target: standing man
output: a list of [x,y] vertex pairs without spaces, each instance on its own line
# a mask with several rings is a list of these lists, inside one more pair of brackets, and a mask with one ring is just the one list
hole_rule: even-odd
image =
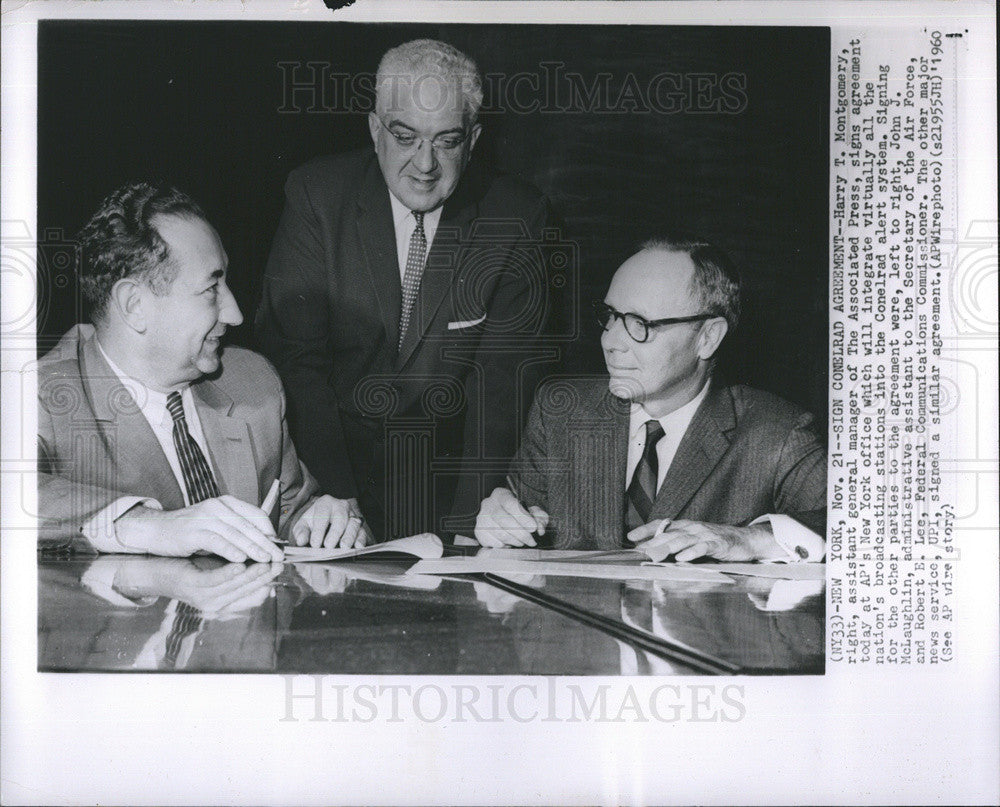
[[[350,502],[318,495],[317,484],[297,456],[284,421],[285,403],[280,381],[266,359],[245,349],[221,347],[225,331],[243,318],[226,282],[228,259],[218,235],[195,202],[175,188],[133,182],[108,196],[80,234],[83,257],[80,280],[94,323],[75,325],[38,364],[39,544],[42,548],[70,546],[97,551],[183,556],[205,551],[235,562],[280,560],[284,554],[274,541],[277,536],[299,545],[352,547],[370,540]],[[280,485],[280,498],[262,510],[276,479]]]
[[[469,162],[482,128],[476,119],[482,100],[481,80],[473,60],[446,43],[417,39],[386,52],[378,68],[376,106],[368,121],[374,149],[315,159],[291,173],[286,184],[286,203],[264,277],[263,296],[256,324],[262,348],[275,364],[289,393],[292,434],[324,492],[359,503],[378,540],[424,531],[443,531],[448,513],[473,519],[480,500],[500,479],[515,448],[518,421],[532,394],[515,345],[517,338],[539,333],[544,317],[545,280],[536,244],[546,219],[546,203],[534,188],[508,178],[492,177]],[[459,478],[468,488],[455,494]]]
[[727,332],[736,326],[740,309],[740,278],[726,254],[707,243],[661,239],[648,242],[616,271],[603,302],[595,304],[608,376],[600,379],[556,379],[539,390],[507,486],[498,487],[482,504],[474,534],[484,546],[534,546],[538,534],[560,547],[607,548],[642,542],[682,561],[707,556],[722,560],[822,560],[825,552],[826,453],[812,428],[812,416],[774,395],[747,387],[727,385],[714,376],[714,356]]

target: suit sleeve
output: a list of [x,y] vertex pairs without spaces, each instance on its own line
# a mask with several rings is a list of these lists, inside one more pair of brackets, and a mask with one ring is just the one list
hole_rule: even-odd
[[319,485],[297,453],[289,432],[286,416],[286,399],[279,380],[275,378],[281,401],[281,500],[278,524],[278,536],[283,539],[287,539],[291,529],[319,493]]
[[[121,492],[99,485],[76,482],[61,473],[61,463],[56,450],[52,417],[40,397],[38,410],[37,465],[38,516],[37,523],[38,548],[44,550],[68,549],[94,553],[97,549],[88,542],[80,530],[84,525],[123,496]],[[109,480],[113,478],[110,467],[104,475]],[[99,479],[103,475],[95,474]]]
[[[538,349],[504,349],[504,343],[512,333],[520,336],[527,332],[540,336],[543,344],[549,321],[548,310],[550,301],[545,297],[547,278],[544,264],[527,271],[520,265],[508,266],[497,285],[487,310],[487,323],[507,323],[510,330],[503,328],[487,329],[480,341],[474,357],[476,372],[470,373],[470,380],[481,378],[483,423],[470,413],[465,422],[463,440],[466,460],[478,457],[500,458],[501,462],[493,473],[484,474],[483,483],[487,496],[495,487],[505,484],[503,467],[517,449],[517,437],[540,375],[541,365],[529,359]],[[458,487],[454,512],[458,515],[478,512],[478,490],[473,491],[470,482],[478,477],[473,473],[464,473]],[[525,217],[524,222],[533,245],[540,242],[542,230],[549,221],[548,203],[543,197]],[[538,253],[543,261],[545,252]]]
[[528,420],[515,456],[511,463],[508,476],[515,489],[513,492],[525,507],[538,506],[552,515],[549,501],[546,468],[548,453],[545,426],[542,415],[544,387],[535,397],[528,416]]
[[778,466],[774,496],[777,512],[790,516],[821,536],[826,536],[826,452],[812,428],[813,416],[805,413],[797,421],[782,445]]
[[313,469],[321,490],[340,498],[355,498],[358,493],[347,457],[340,415],[329,381],[335,369],[329,342],[327,274],[321,224],[301,178],[294,172],[286,183],[286,201],[264,275],[262,298],[255,325],[256,334],[262,351],[276,366],[288,396],[292,438],[307,466]]

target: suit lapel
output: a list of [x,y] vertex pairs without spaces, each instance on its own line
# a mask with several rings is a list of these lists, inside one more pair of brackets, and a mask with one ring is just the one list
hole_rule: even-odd
[[397,369],[402,369],[427,331],[460,270],[458,263],[462,256],[462,246],[469,243],[472,223],[477,213],[478,207],[467,191],[467,185],[461,185],[450,199],[446,201],[434,240],[429,251],[410,323],[401,345],[397,362]]
[[212,381],[204,380],[192,386],[196,407],[220,490],[253,505],[260,505],[262,496],[258,484],[258,470],[251,445],[249,427],[245,420],[232,416],[233,400]]
[[610,391],[606,391],[606,399],[614,414],[614,451],[613,474],[610,485],[614,507],[608,511],[612,520],[605,526],[606,534],[615,538],[613,545],[620,545],[624,534],[625,514],[625,488],[626,484],[629,420],[630,407],[628,403],[611,395]]
[[698,490],[731,445],[727,434],[737,426],[732,398],[727,387],[713,381],[708,394],[695,414],[684,435],[653,505],[651,518],[675,518]]
[[141,492],[158,500],[166,510],[184,507],[183,495],[160,444],[139,407],[101,354],[95,336],[82,344],[80,359],[81,376],[113,466],[114,479],[109,481],[112,487],[125,491]]
[[398,341],[398,330],[401,307],[401,285],[396,246],[396,238],[388,189],[385,183],[377,160],[373,159],[369,165],[358,201],[358,233],[365,257],[368,273],[376,295],[388,344],[394,348]]

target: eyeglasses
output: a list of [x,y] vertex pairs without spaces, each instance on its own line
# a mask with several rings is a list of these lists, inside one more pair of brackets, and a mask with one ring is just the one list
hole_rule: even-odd
[[440,134],[432,138],[424,138],[408,130],[394,130],[388,127],[381,118],[377,118],[380,124],[392,137],[400,148],[406,152],[419,150],[419,143],[425,142],[429,144],[435,154],[445,157],[454,157],[458,155],[460,149],[467,139],[467,133],[448,133]]
[[609,330],[614,319],[621,319],[627,333],[635,342],[643,343],[648,340],[651,328],[675,324],[702,321],[715,318],[720,315],[706,313],[683,317],[668,318],[656,320],[648,320],[635,313],[622,313],[600,301],[594,301],[593,306],[598,323],[604,331]]

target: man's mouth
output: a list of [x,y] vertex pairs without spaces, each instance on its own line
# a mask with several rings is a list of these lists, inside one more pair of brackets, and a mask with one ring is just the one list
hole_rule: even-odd
[[411,176],[407,177],[412,183],[421,188],[428,189],[434,186],[437,181],[437,177],[426,178],[422,178]]

